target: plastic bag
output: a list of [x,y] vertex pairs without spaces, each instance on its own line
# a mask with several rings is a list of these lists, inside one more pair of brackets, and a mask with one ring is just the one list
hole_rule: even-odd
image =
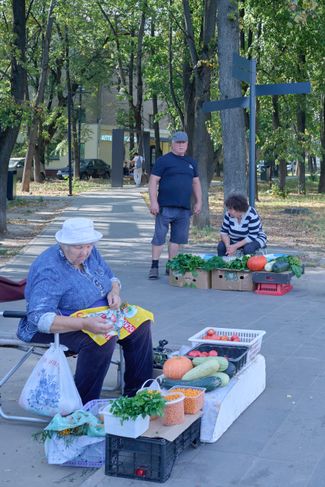
[[112,336],[117,335],[120,340],[124,339],[132,333],[143,323],[148,320],[153,321],[154,319],[152,312],[131,304],[126,303],[122,303],[119,310],[110,310],[109,306],[105,306],[80,310],[70,315],[73,317],[92,317],[99,316],[107,320],[107,322],[113,325],[115,329],[104,335],[92,333],[87,330],[81,330],[87,334],[100,346],[106,343]]
[[[157,379],[148,379],[143,383],[141,387],[137,392],[139,392],[145,390],[161,391],[161,388],[159,383]],[[151,384],[148,384],[149,383]]]
[[45,352],[37,363],[22,390],[19,400],[19,405],[25,409],[44,416],[54,416],[58,413],[64,416],[69,414],[78,409],[82,408],[82,402],[74,381],[67,359],[64,354],[65,347],[59,344],[59,335],[55,333],[55,343],[51,343],[50,348]]

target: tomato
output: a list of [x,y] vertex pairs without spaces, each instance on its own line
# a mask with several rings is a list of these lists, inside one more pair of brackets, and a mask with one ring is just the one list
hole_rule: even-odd
[[223,334],[220,338],[221,341],[228,341],[229,340],[228,336],[224,335]]
[[221,336],[217,334],[215,334],[214,339],[215,340],[219,340],[220,341],[221,340]]
[[191,351],[188,353],[188,356],[195,357],[197,356],[197,351],[193,351],[195,350]]
[[240,341],[240,337],[237,335],[235,334],[231,336],[231,341],[235,341],[238,342]]
[[217,356],[218,354],[219,353],[215,350],[210,350],[209,352],[209,356]]
[[209,353],[207,352],[201,352],[201,357],[208,357],[209,355]]
[[216,335],[215,334],[215,330],[213,329],[209,329],[206,334],[208,336]]

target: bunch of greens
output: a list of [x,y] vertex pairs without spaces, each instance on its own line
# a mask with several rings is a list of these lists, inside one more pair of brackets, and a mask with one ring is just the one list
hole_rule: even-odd
[[179,254],[167,263],[167,267],[174,272],[184,275],[187,272],[194,272],[199,269],[207,271],[218,269],[243,270],[247,270],[247,262],[250,256],[248,255],[241,258],[237,258],[231,261],[227,262],[223,258],[219,256],[215,256],[207,260],[202,259],[200,256],[189,254]]
[[179,254],[167,263],[167,268],[176,273],[183,274],[187,272],[192,272],[198,269],[203,269],[206,261],[199,256],[190,254]]
[[301,261],[298,257],[289,255],[290,256],[282,256],[277,258],[276,261],[279,262],[285,262],[289,264],[290,268],[290,269],[297,278],[300,278],[303,273],[304,273],[304,269],[303,265]]
[[135,420],[140,414],[143,418],[147,416],[162,416],[163,414],[166,402],[159,391],[151,390],[141,390],[133,397],[121,396],[110,404],[110,413],[120,418],[122,423],[127,420]]

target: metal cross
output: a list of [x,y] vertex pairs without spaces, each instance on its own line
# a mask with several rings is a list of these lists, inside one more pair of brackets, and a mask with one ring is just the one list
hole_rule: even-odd
[[249,107],[250,114],[249,121],[249,204],[254,207],[255,199],[255,150],[256,128],[256,96],[277,95],[300,94],[309,94],[311,90],[310,82],[285,83],[261,85],[256,85],[256,59],[249,60],[240,56],[234,52],[232,71],[233,77],[239,80],[248,83],[250,87],[250,92],[249,97],[243,97],[207,102],[203,104],[203,112],[221,111],[225,109],[240,108],[245,108]]

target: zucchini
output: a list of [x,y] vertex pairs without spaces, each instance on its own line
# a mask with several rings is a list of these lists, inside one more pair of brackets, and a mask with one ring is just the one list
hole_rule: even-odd
[[183,375],[182,380],[191,380],[209,376],[213,374],[219,370],[220,366],[218,361],[214,360],[208,360],[199,365],[194,367]]
[[287,262],[275,262],[273,266],[272,267],[272,272],[280,273],[283,272],[288,271],[290,268],[290,264]]
[[220,378],[211,376],[210,377],[206,377],[194,380],[188,381],[190,380],[183,381],[185,380],[177,380],[173,379],[163,378],[161,382],[161,388],[169,389],[174,386],[179,386],[200,387],[205,388],[207,392],[211,391],[215,389],[220,386],[222,382]]
[[277,262],[274,260],[271,261],[266,263],[264,267],[264,270],[268,272],[271,272],[273,269],[273,265]]
[[224,372],[218,372],[213,375],[213,376],[217,378],[220,378],[221,382],[221,386],[225,386],[229,383],[230,379],[228,375]]
[[[226,370],[223,371],[231,378],[236,374],[237,370],[236,366],[233,362],[229,362],[228,367]],[[221,369],[219,370],[222,372],[223,372]]]
[[219,356],[212,356],[208,357],[197,357],[193,358],[192,362],[195,367],[203,363],[210,361],[214,361],[218,363],[219,363],[219,367],[218,371],[222,372],[226,370],[228,366],[228,361],[225,357]]

